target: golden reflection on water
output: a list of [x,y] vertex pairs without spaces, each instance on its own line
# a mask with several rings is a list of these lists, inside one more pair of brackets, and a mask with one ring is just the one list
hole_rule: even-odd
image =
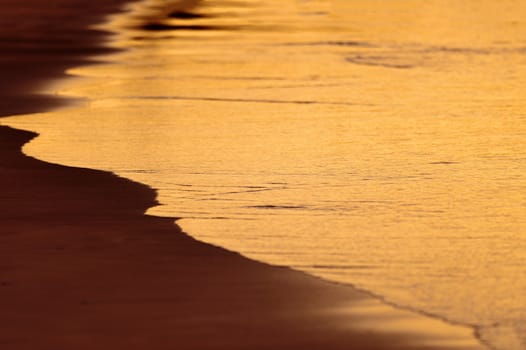
[[503,350],[524,349],[526,329],[526,240],[525,119],[526,81],[526,3],[519,1],[279,1],[248,1],[240,4],[210,0],[200,11],[209,15],[186,23],[176,19],[166,20],[158,30],[130,29],[145,16],[119,17],[112,26],[129,28],[114,44],[131,50],[108,58],[112,62],[70,71],[86,79],[65,84],[63,94],[89,97],[90,103],[77,109],[11,119],[6,124],[34,129],[44,135],[24,149],[27,153],[49,161],[110,170],[159,189],[160,206],[149,211],[153,214],[182,217],[180,224],[193,236],[271,263],[290,265],[328,279],[352,283],[385,296],[389,300],[467,324],[480,325],[483,337]]
[[402,311],[391,307],[375,299],[367,299],[369,300],[354,303],[347,308],[343,307],[331,311],[336,314],[348,314],[353,316],[356,321],[351,325],[341,325],[349,327],[353,330],[359,330],[385,333],[394,335],[399,334],[403,334],[409,331],[411,333],[409,345],[422,346],[427,346],[438,349],[474,349],[480,347],[476,340],[470,336],[467,329],[463,327],[454,327],[442,320],[424,317],[409,311]]

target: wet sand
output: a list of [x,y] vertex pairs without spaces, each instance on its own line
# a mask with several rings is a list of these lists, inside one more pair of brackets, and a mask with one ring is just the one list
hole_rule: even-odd
[[[0,126],[0,293],[0,348],[8,350],[31,349],[351,349],[481,349],[469,327],[457,327],[416,314],[385,306],[367,294],[346,286],[335,285],[283,267],[275,267],[249,260],[235,253],[196,241],[182,232],[171,219],[147,216],[142,213],[155,204],[156,192],[148,187],[101,171],[53,165],[24,155],[20,148],[37,135],[32,133]],[[65,69],[90,62],[93,55],[109,52],[102,45],[108,34],[86,28],[91,24],[102,20],[104,14],[116,11],[124,1],[77,1],[55,0],[44,3],[32,0],[22,5],[13,1],[2,1],[1,20],[0,115],[5,116],[47,110],[65,105],[69,101],[38,94],[53,79],[63,78]]]

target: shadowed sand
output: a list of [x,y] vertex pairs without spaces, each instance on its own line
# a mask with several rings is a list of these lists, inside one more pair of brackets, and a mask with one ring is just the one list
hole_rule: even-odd
[[[456,327],[418,315],[386,306],[366,294],[349,287],[331,284],[287,268],[274,267],[249,260],[235,253],[199,242],[186,235],[169,219],[142,215],[146,209],[156,204],[154,190],[105,172],[49,164],[24,155],[20,148],[37,134],[0,126],[0,348],[5,350],[64,349],[474,349],[481,348],[468,328]],[[123,1],[92,1],[65,0],[16,2],[1,0],[1,17],[0,115],[4,116],[45,110],[63,105],[67,101],[36,94],[49,80],[64,77],[65,69],[90,62],[89,56],[108,51],[101,46],[106,34],[86,27],[102,19],[103,14],[118,10]]]

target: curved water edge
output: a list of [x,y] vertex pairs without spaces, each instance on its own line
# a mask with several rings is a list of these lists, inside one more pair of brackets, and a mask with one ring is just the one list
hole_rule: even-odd
[[[243,211],[239,209],[241,207],[252,210],[255,209],[262,210],[264,206],[264,210],[277,210],[277,209],[293,211],[296,210],[301,210],[305,208],[309,209],[306,215],[315,214],[322,212],[327,209],[323,208],[316,208],[312,209],[310,205],[304,205],[301,203],[296,202],[294,197],[288,199],[290,202],[281,203],[273,204],[266,204],[268,199],[269,198],[265,197],[263,204],[255,204],[255,205],[251,202],[246,202],[244,197],[239,203],[244,204],[241,206],[236,206],[234,212],[226,210],[224,217],[230,218],[230,219],[234,218],[239,220],[243,220],[249,219],[253,212],[249,212]],[[383,56],[379,58],[377,55],[373,57],[373,62],[370,61],[371,55],[367,56],[362,54],[354,54],[352,61],[353,63],[357,63],[355,58],[359,56],[360,61],[360,65],[375,67],[381,66],[383,68],[399,69],[407,66],[406,62],[413,62],[415,61],[415,57],[407,53],[407,51],[402,55],[397,54],[393,56],[393,54],[389,52]],[[207,217],[211,215],[211,213],[215,212],[217,208],[213,208],[209,210],[203,210],[203,208],[213,203],[217,202],[218,198],[213,198],[221,196],[211,196],[212,192],[207,192],[206,187],[202,185],[207,182],[211,177],[205,178],[201,183],[195,184],[190,183],[198,193],[201,191],[205,196],[210,196],[209,199],[203,200],[197,196],[198,200],[203,203],[203,206],[200,204],[194,208],[192,208],[192,212],[188,213],[183,213],[182,217],[194,217],[202,220],[204,216]],[[118,164],[109,169],[111,170],[124,175],[127,176],[133,173],[136,175],[135,173],[142,173],[148,175],[159,173],[155,170],[150,170],[145,167],[132,169],[124,164]],[[129,108],[136,108],[139,102],[135,105],[135,96],[131,96],[127,95],[126,96],[118,95],[116,100],[114,95],[114,97],[109,98],[102,96],[97,102],[97,96],[93,101],[94,104],[98,104],[96,107],[98,108],[110,105],[113,103],[117,103],[123,97],[124,97],[133,101],[129,103]],[[244,188],[250,187],[252,191],[254,186],[263,185],[263,190],[268,189],[272,192],[276,187],[283,188],[284,182],[282,182],[280,178],[274,179],[273,177],[272,182],[268,182],[264,184],[258,183],[259,179],[254,183],[243,184]],[[463,160],[459,161],[439,160],[433,160],[428,163],[433,166],[447,166],[464,163]],[[169,190],[169,187],[165,181],[161,180],[162,181],[151,184],[155,187],[161,188],[161,201],[164,202],[163,191]],[[226,94],[226,96],[210,96],[204,95],[208,100],[213,99],[213,101],[208,102],[218,102],[215,100],[222,99],[228,101],[230,101],[234,98]],[[231,184],[227,183],[222,186],[226,186],[227,192],[236,192],[239,186],[236,186],[236,184]],[[305,80],[297,79],[296,80],[293,85],[300,86],[305,86],[309,87],[310,82]],[[189,91],[189,96],[183,96],[184,98],[188,98],[194,104],[196,96],[195,96],[194,91]],[[390,204],[385,201],[378,201],[378,205],[377,208],[381,208],[383,206],[387,206]],[[269,76],[267,80],[274,81],[279,80],[280,76]],[[88,75],[94,72],[94,77],[97,77],[99,74],[96,69],[90,71],[88,68]],[[187,111],[191,108],[189,104],[178,106]],[[393,61],[394,59],[395,64],[383,64],[379,65],[378,62]],[[157,34],[154,33],[150,39],[158,40],[163,38],[159,38]],[[292,176],[296,176],[301,175],[301,172],[296,171],[289,174]],[[208,232],[203,227],[202,231],[197,229],[189,230],[193,232],[192,233],[201,231],[202,232]],[[189,175],[195,177],[203,176],[203,174],[197,174],[189,172]],[[336,102],[339,102],[337,98],[334,102],[334,100],[326,100],[320,102],[327,102],[331,103]],[[184,183],[176,184],[176,186],[187,186],[190,184],[182,182]],[[244,174],[234,174],[226,172],[225,174],[230,175],[239,176]],[[336,46],[342,46],[346,47],[350,45],[341,45],[339,39]],[[84,70],[77,70],[75,71],[81,74],[87,72]],[[253,87],[259,89],[260,92],[263,86],[257,85]],[[170,209],[166,212],[170,212],[171,215],[175,215],[173,209]],[[210,241],[214,242],[213,238],[207,239],[205,237],[204,241]],[[381,181],[393,181],[393,178],[390,179],[386,178]],[[336,81],[332,83],[337,85],[343,83]],[[249,176],[254,176],[254,173],[248,172]],[[138,176],[143,182],[145,177]],[[203,82],[207,83],[210,81],[206,78]],[[162,79],[157,78],[158,82],[162,83]],[[175,196],[176,200],[180,201],[182,199]],[[375,46],[369,43],[367,47]],[[422,65],[423,63],[417,61],[418,65]],[[294,184],[297,189],[300,184]],[[440,50],[440,52],[447,51],[452,51],[450,50]],[[90,92],[99,93],[92,89]],[[287,86],[282,88],[290,89],[291,88]],[[374,202],[373,200],[369,201],[367,198],[368,203]],[[186,27],[185,31],[189,29],[192,27]],[[429,59],[424,63],[429,64]],[[118,77],[122,72],[117,72]],[[238,250],[243,252],[243,249],[233,249]],[[181,29],[181,26],[173,28]],[[259,82],[261,81],[260,77],[257,77]],[[308,92],[304,95],[308,96],[310,93]],[[286,174],[278,174],[282,177]],[[94,131],[101,132],[95,128]],[[67,154],[64,159],[69,158]],[[273,98],[272,94],[268,99]],[[213,170],[213,165],[209,167]],[[212,177],[212,179],[217,179],[217,177]],[[285,214],[290,215],[290,211]],[[86,89],[90,90],[89,85]],[[186,176],[182,179],[187,180]],[[307,186],[311,183],[306,182]],[[416,51],[422,51],[420,48]],[[36,147],[38,145],[34,144],[32,145]],[[365,176],[369,176],[371,175],[363,174]],[[268,215],[268,213],[264,213],[263,215]],[[166,34],[166,30],[162,31]],[[189,78],[197,78],[193,76]],[[189,120],[188,122],[190,123],[193,121]],[[79,122],[83,119],[78,119]],[[513,347],[508,347],[509,350]],[[161,211],[164,209],[160,207]],[[228,248],[229,246],[227,243],[226,245]],[[70,159],[65,162],[71,161]],[[184,207],[185,203],[181,206]],[[426,50],[427,53],[430,50]],[[397,63],[401,61],[403,63]],[[127,93],[130,91],[124,91]],[[372,102],[371,105],[375,105]],[[403,109],[402,112],[406,112]],[[216,173],[211,175],[217,175]],[[218,175],[224,175],[223,173]],[[224,194],[222,191],[222,197]],[[333,207],[328,209],[334,209]],[[176,212],[180,209],[176,209]],[[275,216],[273,212],[272,216]],[[279,224],[278,227],[282,227]],[[207,34],[204,35],[206,38]],[[236,77],[239,78],[244,78],[242,77]],[[357,126],[360,127],[359,123]],[[168,213],[164,212],[169,216]],[[162,27],[166,29],[167,27]],[[313,42],[318,42],[317,40]],[[414,66],[413,63],[410,64]],[[155,103],[157,103],[154,98]],[[185,125],[183,119],[183,124]],[[204,226],[207,228],[209,226]],[[293,266],[295,264],[290,264]],[[369,287],[365,289],[370,289]],[[337,209],[337,206],[334,207]],[[216,33],[212,35],[216,35]],[[239,110],[238,112],[243,110]],[[236,132],[239,130],[235,130]],[[177,174],[178,176],[181,174]],[[261,260],[265,260],[264,258]],[[163,96],[160,97],[164,98]],[[188,93],[188,91],[185,92]],[[165,107],[168,108],[168,106]],[[160,160],[163,161],[163,159]],[[139,169],[139,171],[136,170]],[[182,225],[185,226],[185,224]]]
[[[177,169],[157,167],[150,162],[141,164],[157,171],[145,178],[117,165],[126,176],[136,176],[160,189],[161,202],[168,204],[150,211],[159,215],[176,215],[186,218],[179,223],[198,238],[244,253],[252,258],[292,266],[328,279],[351,283],[386,296],[397,305],[415,305],[419,280],[426,281],[418,308],[464,324],[514,329],[500,336],[503,349],[521,348],[521,286],[513,276],[520,273],[521,239],[516,235],[525,225],[517,189],[524,187],[522,162],[520,157],[521,133],[517,116],[521,114],[520,81],[524,46],[519,42],[500,43],[501,37],[514,38],[524,26],[506,24],[517,20],[511,12],[486,28],[462,25],[473,4],[451,4],[449,12],[428,2],[428,12],[416,10],[413,3],[399,9],[376,7],[365,15],[362,7],[352,8],[359,14],[346,24],[346,4],[338,3],[341,8],[329,9],[326,2],[281,3],[280,17],[268,6],[256,1],[226,10],[210,8],[208,19],[195,22],[209,28],[209,32],[174,32],[173,41],[163,42],[165,30],[141,38],[145,47],[160,51],[187,69],[187,75],[165,68],[166,75],[157,77],[162,88],[148,91],[153,113],[161,113],[171,106],[171,99],[190,102],[176,104],[182,113],[194,113],[192,105],[196,100],[214,113],[171,121],[158,116],[160,123],[187,128],[182,134],[172,131],[162,142],[170,143],[169,137],[188,143],[185,132],[235,156],[216,155],[223,163],[211,162],[205,149],[196,145],[178,160]],[[374,277],[303,268],[305,263],[337,266],[342,257],[322,262],[318,256],[296,258],[298,252],[322,243],[315,237],[312,244],[300,232],[324,226],[315,236],[332,236],[333,231],[356,232],[360,245],[345,247],[344,252],[389,249],[396,255],[374,257],[393,263],[393,267]],[[389,22],[395,12],[406,20],[416,11],[425,21],[442,11],[451,32],[445,34],[442,22],[418,29],[423,38],[413,38],[412,26],[396,32],[397,24]],[[394,287],[371,284],[372,279],[383,281],[415,273],[412,264],[426,268],[418,275]],[[311,101],[305,108],[280,103],[279,112],[256,103],[291,100]],[[351,152],[352,162],[342,162],[337,152],[342,142],[360,146]],[[499,9],[487,1],[471,14],[474,22]],[[501,75],[497,64],[494,80],[488,72],[491,64],[503,61],[519,71]],[[350,215],[354,228],[327,216],[328,226],[314,218],[329,214]],[[384,21],[372,38],[358,34],[379,17]],[[478,279],[460,298],[453,295],[474,271]],[[381,231],[395,246],[370,237],[368,232]],[[315,150],[302,146],[301,141],[317,138],[319,147]],[[428,254],[439,257],[434,267],[445,266],[435,271],[425,262]],[[483,306],[495,297],[487,291],[502,290],[498,298],[505,302]],[[406,241],[422,253],[399,257],[400,251],[409,252]],[[497,269],[474,269],[483,260],[491,261]],[[446,309],[453,302],[467,306],[461,313]],[[233,226],[250,233],[241,237],[229,234]],[[267,233],[262,234],[256,222],[264,216]],[[506,326],[497,319],[507,319],[511,310],[515,321]],[[212,74],[205,68],[231,72],[232,76]],[[217,51],[242,51],[218,59]],[[372,263],[358,257],[348,263],[356,265]],[[499,89],[503,79],[509,83],[511,91]],[[478,283],[487,279],[501,280],[497,285]],[[391,130],[392,136],[369,131],[383,129]],[[126,94],[131,106],[142,101]],[[325,114],[323,119],[312,118],[312,111]],[[480,81],[480,89],[472,89],[472,79]],[[466,322],[466,311],[478,316]],[[505,310],[494,318],[490,309]],[[231,137],[239,138],[239,146],[230,144]],[[287,238],[280,234],[284,226],[290,231]],[[164,28],[180,28],[170,20]],[[427,202],[420,199],[422,189],[426,189]],[[212,122],[219,114],[226,124]],[[372,192],[376,186],[386,192],[382,195]],[[391,78],[393,87],[386,86],[385,75]],[[479,33],[489,31],[487,39],[481,40]],[[275,20],[275,33],[266,26]],[[199,42],[197,53],[189,39]],[[379,221],[384,227],[372,225],[366,221]],[[375,86],[379,80],[384,86],[385,92]],[[202,86],[192,90],[191,80]],[[311,165],[323,170],[312,174]],[[241,105],[220,104],[237,100]],[[399,102],[389,92],[397,90]],[[197,129],[213,125],[210,132]],[[342,112],[337,105],[353,108]],[[426,302],[431,296],[438,307]],[[506,6],[522,6],[511,0]],[[327,13],[335,14],[327,25]],[[472,189],[473,178],[481,185]],[[170,164],[170,160],[162,157],[158,161]],[[384,218],[401,222],[395,226]],[[341,119],[350,112],[354,119]],[[349,95],[349,86],[359,86]],[[517,256],[519,260],[507,261],[509,256]],[[444,121],[434,123],[436,114]],[[332,254],[330,244],[322,247]],[[503,254],[494,256],[496,246]],[[247,112],[254,120],[246,123]],[[285,151],[271,147],[278,143]],[[388,150],[395,143],[398,152]],[[287,219],[299,217],[304,223]],[[243,22],[252,15],[261,17]],[[430,273],[440,278],[429,280]],[[441,256],[440,251],[454,254]],[[164,88],[173,85],[173,92]],[[324,104],[335,108],[322,109]]]
[[[37,174],[44,168],[52,168],[57,174],[47,174],[42,177],[52,175],[60,179],[65,173],[69,173],[69,178],[78,183],[75,187],[79,187],[83,183],[90,184],[94,177],[99,177],[99,186],[106,189],[107,196],[94,201],[87,198],[84,204],[80,205],[82,213],[96,208],[96,213],[91,213],[81,227],[84,229],[98,222],[98,216],[104,218],[101,222],[104,227],[113,222],[104,216],[117,213],[117,222],[124,219],[118,216],[124,214],[127,220],[136,220],[135,216],[143,216],[148,223],[149,233],[158,236],[159,231],[163,237],[167,232],[162,231],[169,229],[169,233],[177,235],[176,242],[168,242],[174,245],[181,244],[186,246],[188,241],[195,242],[206,251],[213,252],[212,260],[216,254],[232,256],[238,263],[253,262],[258,266],[280,273],[289,274],[291,279],[307,282],[305,287],[313,287],[315,293],[334,293],[330,289],[331,285],[344,287],[337,303],[324,303],[329,305],[333,308],[314,308],[314,316],[317,322],[327,317],[332,320],[335,316],[342,323],[347,322],[356,323],[351,329],[345,342],[350,341],[355,346],[354,340],[356,330],[366,330],[368,335],[366,337],[367,344],[362,345],[368,347],[374,341],[370,338],[372,333],[381,338],[386,337],[399,346],[405,344],[404,349],[428,349],[429,345],[434,349],[437,344],[448,349],[479,349],[469,338],[467,330],[449,326],[450,322],[443,320],[443,324],[434,320],[430,316],[416,310],[405,313],[401,311],[408,308],[396,307],[390,309],[388,302],[384,302],[382,298],[366,291],[363,291],[348,284],[338,283],[327,281],[287,267],[282,267],[256,261],[234,251],[230,251],[222,247],[199,241],[186,234],[176,224],[170,224],[170,218],[145,215],[136,215],[128,216],[131,208],[132,213],[139,214],[145,211],[145,206],[155,205],[155,190],[143,184],[126,179],[109,172],[84,168],[74,168],[58,164],[49,163],[36,159],[15,154],[14,158],[12,154],[8,159],[15,158],[24,158],[20,162],[35,168],[33,173]],[[17,149],[28,142],[32,142],[38,138],[38,133],[13,129],[7,130],[4,125],[0,130],[2,134],[2,146],[9,146],[2,150],[11,153],[11,139],[15,140]],[[38,220],[41,227],[46,225],[41,223],[49,220],[54,221],[56,217],[84,215],[78,213],[78,205],[72,205],[66,210],[60,210],[62,203],[58,207],[52,206],[47,209],[37,208],[38,212],[45,217]],[[79,203],[78,199],[83,197],[91,191],[84,185],[85,189],[76,194],[75,200]],[[19,210],[30,213],[41,204],[38,200],[34,205]],[[109,204],[109,196],[116,202],[108,211],[99,209]],[[309,302],[316,304],[326,298],[320,295]],[[407,324],[412,322],[419,322],[417,329],[410,329]],[[97,261],[93,256],[98,254],[91,250],[89,262],[93,263]],[[54,237],[50,246],[60,245],[61,240]],[[130,227],[124,229],[127,234],[135,235]],[[142,237],[148,241],[144,244],[151,244],[150,240],[160,238]],[[95,301],[81,301],[85,305],[98,303]],[[71,228],[76,228],[75,219],[69,224]],[[37,314],[41,311],[37,307],[37,310],[30,310],[33,315]],[[55,180],[55,185],[61,186],[60,180]],[[312,284],[316,279],[324,283]],[[398,344],[396,340],[398,336],[403,343]],[[2,286],[9,286],[9,282],[3,282]],[[35,192],[31,193],[31,186],[28,185],[30,194],[35,195]],[[130,201],[121,201],[127,196]],[[115,259],[111,252],[110,260]],[[282,276],[277,279],[283,283]],[[115,245],[112,249],[119,250]],[[107,187],[110,181],[111,189]],[[110,232],[115,230],[115,228],[110,228]],[[174,276],[164,276],[172,279]],[[307,310],[312,306],[307,304]],[[24,310],[18,310],[24,315]],[[291,285],[297,287],[296,282]],[[161,222],[162,229],[158,226]],[[403,338],[409,336],[409,340]],[[329,342],[336,339],[328,339]],[[124,210],[120,213],[119,208]],[[212,322],[216,328],[216,323]]]

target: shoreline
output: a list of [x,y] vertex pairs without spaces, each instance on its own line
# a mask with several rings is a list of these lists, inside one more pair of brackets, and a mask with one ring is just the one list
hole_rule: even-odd
[[[197,241],[183,233],[170,219],[143,215],[146,209],[156,204],[155,191],[149,187],[101,171],[50,164],[24,155],[20,147],[38,135],[0,125],[0,179],[3,183],[1,254],[4,258],[0,263],[0,305],[5,314],[1,322],[0,343],[8,349],[88,349],[93,348],[172,349],[176,346],[191,349],[251,348],[256,349],[287,348],[360,349],[468,349],[484,348],[469,342],[470,329],[459,327],[458,339],[449,339],[447,327],[458,328],[444,323],[445,331],[431,340],[430,334],[401,329],[381,329],[394,319],[422,321],[427,317],[388,307],[377,315],[370,311],[383,304],[378,300],[349,286],[333,284],[288,268],[276,267],[250,260],[238,254]],[[52,34],[40,31],[53,14],[42,19],[36,10],[38,34],[0,47],[5,60],[11,63],[2,67],[13,76],[1,83],[4,92],[12,87],[11,93],[2,95],[0,115],[22,114],[55,108],[67,102],[27,92],[36,91],[47,82],[65,77],[64,69],[91,62],[92,55],[108,52],[101,44],[106,33],[84,28],[99,21],[104,15],[117,10],[126,1],[115,1],[71,25],[76,36],[49,42],[37,41],[39,34],[48,37]],[[66,7],[61,16],[65,19],[81,10],[74,6]],[[68,49],[73,41],[77,46],[71,53]],[[63,0],[55,0],[58,5],[68,3]],[[372,323],[364,329],[362,323]],[[440,325],[441,321],[427,320]]]

